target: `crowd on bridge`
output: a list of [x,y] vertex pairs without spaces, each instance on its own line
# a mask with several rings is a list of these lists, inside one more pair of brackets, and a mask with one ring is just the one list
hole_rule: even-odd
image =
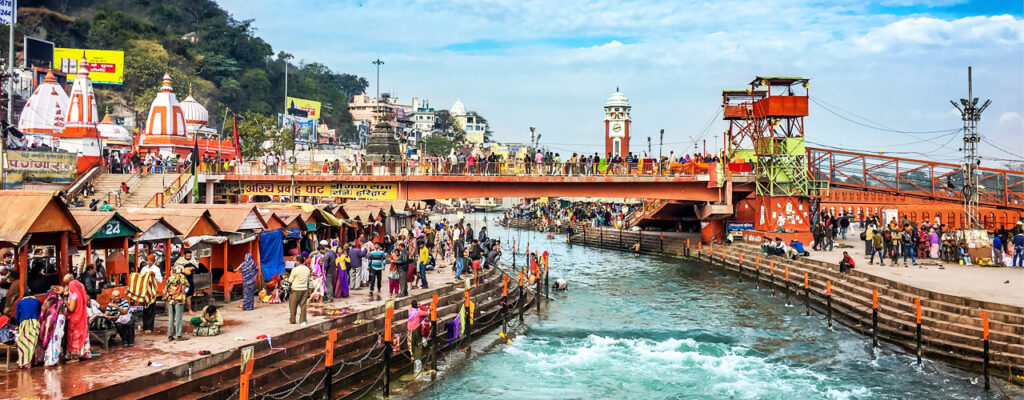
[[667,156],[656,158],[630,153],[623,156],[609,153],[605,155],[573,153],[564,157],[559,152],[539,151],[519,156],[475,149],[471,151],[452,152],[448,155],[433,153],[422,156],[415,154],[397,159],[391,155],[380,161],[369,161],[364,153],[354,153],[347,157],[328,161],[306,162],[292,166],[287,160],[273,152],[269,153],[256,162],[244,163],[237,168],[233,165],[227,165],[228,170],[241,174],[277,174],[294,172],[298,174],[333,175],[347,174],[358,175],[381,175],[385,174],[416,175],[502,175],[575,176],[612,175],[674,175],[707,173],[710,165],[723,164],[728,166],[728,170],[737,173],[750,172],[752,167],[748,162],[732,163],[727,157],[710,154],[701,154],[676,156],[673,151]]
[[556,202],[536,202],[529,204],[519,204],[503,212],[504,220],[517,219],[531,221],[536,224],[535,228],[542,231],[571,232],[574,225],[581,224],[587,227],[606,227],[621,228],[636,210],[636,206],[625,203],[609,202],[587,202],[583,201],[575,202],[560,201]]

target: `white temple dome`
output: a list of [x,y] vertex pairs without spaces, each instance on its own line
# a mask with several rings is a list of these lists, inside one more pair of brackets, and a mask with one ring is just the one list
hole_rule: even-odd
[[207,109],[190,95],[189,94],[180,104],[186,123],[202,126],[208,125],[209,121],[209,115]]
[[450,110],[450,114],[453,116],[462,116],[467,114],[467,111],[464,105],[459,98],[453,105]]
[[108,113],[97,126],[101,139],[132,142],[133,138],[129,130],[112,122]]
[[95,137],[95,127],[99,122],[97,103],[91,80],[87,62],[84,57],[80,62],[80,67],[74,79],[69,97],[69,104],[64,129],[60,134],[65,137]]
[[186,132],[186,121],[180,104],[177,100],[171,85],[171,79],[169,75],[165,73],[161,88],[154,99],[151,106],[147,120],[146,129],[147,135],[158,135],[185,136]]
[[629,105],[628,99],[623,93],[619,92],[617,87],[617,91],[610,96],[607,101],[606,107],[611,106],[617,106],[621,107],[623,106],[628,107]]
[[52,72],[48,72],[43,82],[38,85],[27,102],[21,114],[17,128],[23,133],[35,135],[51,135],[61,133],[65,126],[69,102],[69,97],[62,86],[57,82]]

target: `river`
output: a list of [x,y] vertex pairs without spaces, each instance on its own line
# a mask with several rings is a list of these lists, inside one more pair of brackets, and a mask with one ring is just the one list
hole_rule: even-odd
[[694,263],[666,257],[644,256],[564,244],[564,237],[548,241],[539,233],[502,230],[491,225],[491,237],[518,237],[520,242],[551,251],[551,279],[562,277],[569,281],[569,291],[555,294],[556,300],[547,304],[541,318],[511,344],[498,347],[449,373],[415,399],[908,399],[1004,399],[999,387],[985,393],[979,374],[966,373],[929,360],[918,368],[914,357],[887,345],[872,350],[869,338],[836,324],[835,331],[828,331],[822,315],[805,316],[803,305],[787,307],[781,295],[773,299],[767,289],[756,290],[753,284]]

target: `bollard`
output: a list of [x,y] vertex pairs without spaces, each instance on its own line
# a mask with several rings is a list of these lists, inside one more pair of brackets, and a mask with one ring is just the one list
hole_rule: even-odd
[[436,380],[437,362],[437,349],[438,345],[437,338],[437,311],[439,300],[438,294],[436,292],[433,296],[431,304],[431,312],[430,316],[431,320],[430,327],[431,325],[431,381]]
[[984,356],[983,361],[984,387],[986,391],[990,389],[990,377],[989,373],[990,355],[989,328],[989,321],[987,311],[981,309],[981,316],[983,328],[983,346]]
[[524,279],[524,275],[522,271],[520,271],[519,280],[519,302],[518,300],[520,310],[519,311],[519,321],[521,325],[524,321],[525,301],[525,294]]
[[759,256],[758,256],[755,263],[754,267],[755,271],[755,286],[758,290],[759,288],[760,281],[760,277],[759,266],[760,268],[759,260]]
[[827,324],[829,329],[832,330],[832,319],[831,296],[831,281],[827,279],[826,284],[826,310]]
[[245,367],[240,375],[239,388],[239,399],[249,400],[249,392],[250,378],[254,365],[254,360],[250,359],[245,363]]
[[685,257],[688,258],[690,257],[690,239],[686,239],[685,253]]
[[331,329],[328,333],[328,338],[326,342],[325,359],[325,385],[326,395],[328,399],[333,399],[333,383],[334,345],[337,339],[337,329]]
[[917,364],[920,365],[921,364],[922,352],[921,327],[921,300],[918,296],[916,299],[915,297],[916,317],[916,344]]
[[544,291],[549,302],[550,296],[549,273],[550,254],[548,257],[545,257],[544,274],[544,283],[545,289]]
[[[471,297],[470,290],[466,290],[464,293],[464,304],[466,312],[468,322],[465,327],[465,339],[471,339],[472,328],[474,324],[473,309],[471,305]],[[467,345],[466,350],[467,350],[467,354],[471,354],[470,347],[471,346]],[[467,322],[463,321],[465,323]]]
[[789,306],[791,305],[790,298],[790,291],[789,270],[789,266],[785,266],[784,274],[785,284],[786,298],[785,296],[786,305]]
[[384,372],[383,393],[384,397],[389,397],[390,375],[390,369],[392,350],[392,321],[394,314],[394,303],[392,299],[386,303],[386,308],[384,336]]
[[804,272],[804,280],[805,300],[806,316],[811,316],[811,311],[809,299],[809,284],[808,273]]
[[774,280],[774,261],[770,261],[770,284],[771,294],[773,297],[775,293]]
[[878,292],[876,288],[872,292],[872,339],[873,347],[878,347],[877,339],[878,333],[877,335],[878,326],[877,328],[878,316]]
[[660,235],[660,251],[663,255],[664,253],[664,232],[661,232]]
[[507,317],[508,285],[508,281],[509,277],[507,272],[503,276],[502,303],[501,302],[502,310],[502,336],[507,338]]

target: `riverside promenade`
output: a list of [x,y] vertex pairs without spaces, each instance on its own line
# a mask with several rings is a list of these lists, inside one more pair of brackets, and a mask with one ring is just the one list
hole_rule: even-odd
[[[223,384],[238,387],[238,349],[255,344],[258,356],[272,347],[283,350],[306,337],[315,337],[334,327],[341,331],[353,325],[366,325],[368,331],[377,325],[370,320],[382,318],[386,296],[371,299],[367,288],[352,291],[350,297],[329,303],[314,303],[309,306],[307,327],[288,323],[288,304],[257,304],[253,311],[241,311],[238,301],[227,304],[216,302],[225,322],[220,335],[211,337],[194,337],[186,327],[188,341],[167,341],[167,313],[158,314],[156,330],[147,336],[137,331],[135,348],[113,347],[101,356],[85,361],[55,366],[18,369],[13,366],[0,374],[0,398],[142,398],[142,389],[166,388],[198,378],[219,364],[228,363],[234,365],[233,379]],[[445,294],[459,292],[456,298],[461,298],[461,282],[456,282],[450,268],[443,267],[427,273],[430,289],[409,289],[409,296],[396,301],[395,324],[396,332],[404,331],[404,312],[409,300],[415,298],[427,303],[433,293]],[[171,398],[158,393],[150,393],[151,398]],[[216,387],[206,387],[216,399]],[[347,338],[339,332],[339,343]],[[324,346],[321,340],[318,345],[321,354]],[[252,393],[258,393],[260,388],[254,387]],[[365,349],[374,348],[372,341]]]

